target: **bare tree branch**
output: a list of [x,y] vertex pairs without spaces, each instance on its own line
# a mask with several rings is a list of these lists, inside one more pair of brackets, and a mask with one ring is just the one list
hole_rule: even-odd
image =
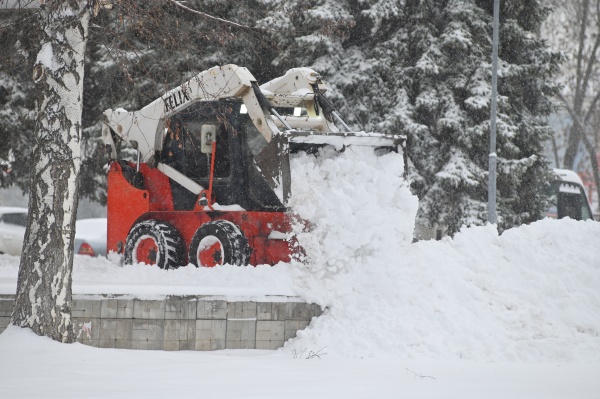
[[582,137],[586,136],[586,131],[584,123],[581,121],[579,116],[575,111],[563,94],[559,93],[558,95],[563,104],[572,118],[578,130],[580,130],[582,134]]
[[240,24],[232,21],[214,16],[201,11],[195,10],[184,5],[180,1],[172,0],[165,0],[169,3],[177,7],[187,11],[201,16],[205,18],[227,24],[238,28],[250,30],[268,31],[268,29],[252,27],[247,25]]
[[584,124],[588,122],[590,117],[593,115],[596,108],[597,103],[600,99],[600,91],[599,91],[592,100],[584,118]]
[[[580,99],[576,99],[577,102],[576,105],[577,106],[576,110],[580,111],[588,86],[591,75],[594,68],[597,62],[596,57],[596,53],[600,45],[600,35],[596,35],[596,39],[594,43],[592,51],[588,59],[588,63],[581,87]],[[599,32],[600,30],[600,15],[596,25]]]
[[576,103],[578,98],[580,95],[581,87],[582,69],[583,53],[585,42],[585,35],[587,27],[587,18],[589,6],[589,0],[584,0],[582,15],[583,20],[582,20],[580,32],[579,37],[579,46],[577,60],[576,76],[577,78],[575,93]]

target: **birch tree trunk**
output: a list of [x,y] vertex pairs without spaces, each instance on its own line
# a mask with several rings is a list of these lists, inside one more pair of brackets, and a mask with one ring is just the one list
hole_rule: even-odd
[[81,123],[84,68],[84,58],[90,14],[89,1],[75,0],[49,0],[39,11],[42,29],[42,42],[32,76],[37,85],[37,110],[35,139],[36,143],[31,163],[32,172],[28,222],[20,264],[16,300],[11,321],[14,325],[30,328],[39,335],[44,335],[61,342],[72,342],[74,337],[71,315],[73,247],[75,221],[76,217],[78,176],[80,168],[80,142],[82,131]]

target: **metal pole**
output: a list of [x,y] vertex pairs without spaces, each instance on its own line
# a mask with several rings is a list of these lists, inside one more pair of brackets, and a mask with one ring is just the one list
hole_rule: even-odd
[[498,58],[499,26],[499,6],[500,0],[494,0],[493,21],[493,37],[492,60],[492,86],[491,109],[491,115],[490,126],[491,124],[490,139],[489,168],[488,195],[488,204],[487,208],[488,218],[488,222],[495,225],[497,221],[496,214],[496,166],[497,162],[496,145],[496,125],[497,103],[497,80]]

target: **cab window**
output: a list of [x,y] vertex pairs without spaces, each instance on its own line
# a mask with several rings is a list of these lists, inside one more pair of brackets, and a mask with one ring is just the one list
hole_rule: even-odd
[[[211,159],[212,154],[202,153],[201,148],[202,143],[201,138],[202,125],[206,124],[215,124],[211,122],[191,120],[192,121],[182,121],[174,118],[165,123],[166,131],[162,154],[163,162],[173,167],[192,179],[208,179],[210,175]],[[230,177],[231,173],[230,153],[229,144],[229,135],[224,123],[218,123],[216,131],[216,139],[215,178],[225,178]]]

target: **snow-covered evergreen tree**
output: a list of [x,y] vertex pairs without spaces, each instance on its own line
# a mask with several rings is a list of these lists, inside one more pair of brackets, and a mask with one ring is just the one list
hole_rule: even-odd
[[[334,89],[330,96],[335,100],[350,123],[357,129],[405,133],[409,136],[412,186],[420,199],[418,224],[446,226],[452,235],[464,224],[484,224],[486,217],[491,79],[491,25],[493,0],[307,1],[296,7],[292,1],[277,2],[270,18],[280,21],[265,20],[296,34],[293,39],[275,60],[276,64],[311,66],[322,73]],[[541,218],[545,209],[544,187],[548,184],[548,170],[542,154],[542,142],[549,132],[543,118],[552,108],[548,97],[556,91],[551,79],[557,68],[559,55],[548,50],[544,42],[534,36],[546,12],[537,1],[502,1],[498,128],[498,203],[499,225],[502,229]],[[280,11],[289,9],[301,12]]]

